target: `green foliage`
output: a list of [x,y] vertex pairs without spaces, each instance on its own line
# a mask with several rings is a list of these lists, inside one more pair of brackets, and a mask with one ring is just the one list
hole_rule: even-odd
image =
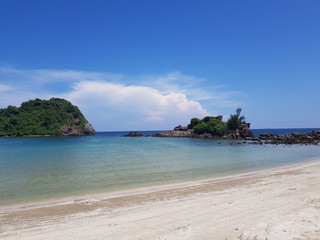
[[71,122],[75,119],[80,120],[73,127],[77,129],[82,129],[87,122],[78,107],[72,105],[70,102],[63,99],[56,98],[52,98],[49,100],[44,100],[38,99],[32,100],[22,103],[20,108],[9,106],[4,109],[0,109],[0,136],[6,135],[11,136],[38,135],[61,135],[61,127],[70,125]]
[[188,126],[187,125],[188,129],[192,129],[195,128],[193,127],[197,125],[202,121],[200,119],[196,118],[192,118],[189,125]]
[[189,125],[188,124],[188,129],[193,129],[196,134],[206,134],[204,133],[210,134],[216,136],[223,136],[226,132],[230,130],[232,131],[240,128],[241,124],[246,122],[245,121],[245,117],[241,115],[241,108],[236,109],[236,114],[230,116],[227,122],[223,122],[222,120],[222,116],[212,117],[214,116],[207,116],[200,120],[197,118],[192,118]]
[[206,133],[211,134],[215,136],[221,136],[226,132],[227,128],[227,127],[226,123],[215,117],[209,116],[207,116],[201,120],[197,119],[198,121],[192,119],[191,122],[188,127],[191,126],[195,133],[199,134],[203,134]]
[[228,131],[229,130],[234,130],[239,129],[242,123],[245,123],[245,118],[244,116],[240,116],[242,110],[243,109],[239,108],[236,110],[236,114],[232,115],[231,114],[227,122]]

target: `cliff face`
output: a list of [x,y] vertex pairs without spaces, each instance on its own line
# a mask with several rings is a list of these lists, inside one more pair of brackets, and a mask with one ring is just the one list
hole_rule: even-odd
[[32,100],[22,103],[20,107],[9,106],[4,109],[0,109],[0,136],[83,136],[95,134],[95,130],[88,122],[78,108],[70,103],[70,102],[63,99],[56,98],[52,98],[49,100],[44,100],[38,99]]

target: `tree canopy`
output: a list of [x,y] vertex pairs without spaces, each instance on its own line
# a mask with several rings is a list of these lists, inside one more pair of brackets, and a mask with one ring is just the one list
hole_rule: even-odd
[[87,121],[79,109],[79,108],[73,105],[69,101],[58,98],[52,98],[49,100],[43,100],[36,98],[38,99],[23,102],[20,107],[11,106],[11,105],[6,108],[0,110],[0,137],[5,135],[10,136],[41,135],[54,135],[58,136],[61,135],[61,129],[73,123],[75,129],[83,129],[87,123]]
[[230,115],[229,120],[228,118],[227,125],[229,130],[233,130],[240,129],[238,128],[242,125],[241,124],[245,123],[245,118],[244,116],[240,116],[242,110],[243,109],[239,108],[236,110],[236,114]]
[[205,117],[201,120],[197,118],[192,118],[189,125],[188,124],[188,129],[193,129],[196,134],[206,134],[204,133],[210,134],[216,136],[222,136],[228,131],[233,131],[240,128],[241,124],[246,122],[245,121],[245,117],[244,116],[240,116],[241,112],[241,108],[236,109],[236,114],[230,116],[227,122],[223,122],[222,120],[222,116],[212,117],[214,116],[207,116]]

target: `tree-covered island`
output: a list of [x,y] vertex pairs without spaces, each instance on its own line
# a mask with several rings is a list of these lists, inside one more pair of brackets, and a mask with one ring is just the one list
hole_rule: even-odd
[[36,98],[38,99],[23,102],[20,107],[11,106],[11,105],[6,108],[0,110],[0,136],[16,137],[23,136],[83,136],[95,134],[95,131],[85,118],[79,109],[79,108],[73,105],[69,101],[58,98],[52,98],[49,100],[43,100]]
[[207,138],[213,138],[236,139],[250,139],[254,138],[254,137],[250,129],[250,123],[246,123],[244,116],[241,116],[241,108],[238,108],[235,114],[231,115],[227,121],[227,122],[222,121],[222,116],[207,116],[202,119],[192,118],[189,125],[185,127],[180,125],[172,130],[156,134],[155,136],[160,137],[184,137]]
[[299,133],[299,132],[287,134],[279,134],[261,133],[260,136],[254,136],[250,128],[250,123],[245,122],[245,117],[241,115],[241,108],[238,108],[235,114],[230,115],[226,122],[222,121],[222,116],[207,116],[202,119],[192,118],[188,126],[183,126],[179,125],[172,130],[155,134],[154,137],[175,137],[198,138],[224,139],[245,140],[251,140],[250,144],[272,144],[276,145],[281,144],[319,145],[320,147],[320,131],[314,131],[307,133]]

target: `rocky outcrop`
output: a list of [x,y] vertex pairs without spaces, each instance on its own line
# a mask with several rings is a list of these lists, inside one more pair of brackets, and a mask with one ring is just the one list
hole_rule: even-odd
[[143,135],[143,134],[136,131],[131,131],[131,132],[123,136],[126,137],[142,137]]
[[88,123],[87,122],[83,128],[76,127],[80,125],[80,121],[77,119],[73,119],[70,125],[65,126],[61,127],[61,135],[64,136],[81,136],[94,135],[96,132],[94,128]]
[[192,130],[188,129],[185,130],[186,127],[183,127],[181,131],[180,129],[180,125],[173,130],[171,130],[154,134],[153,137],[181,137],[185,138],[190,137],[188,138],[195,137],[195,135]]
[[250,129],[250,123],[242,123],[239,129],[237,129],[233,131],[227,131],[227,132],[222,138],[226,139],[245,140],[252,140],[256,139],[253,134],[251,130]]
[[188,129],[188,127],[179,125],[179,126],[176,127],[175,126],[174,131],[187,131]]
[[279,135],[278,134],[262,133],[258,138],[256,144],[276,144],[292,144],[313,145],[320,145],[320,131],[313,131],[309,133],[295,133]]
[[200,138],[221,139],[232,139],[247,140],[251,140],[255,139],[255,138],[250,129],[250,123],[243,123],[240,128],[234,131],[227,131],[225,135],[221,136],[217,136],[210,134],[206,133],[202,134],[196,134],[192,129],[188,129],[187,127],[179,125],[172,130],[167,131],[159,133],[152,135],[155,137],[173,137],[178,138],[176,137],[189,138]]

